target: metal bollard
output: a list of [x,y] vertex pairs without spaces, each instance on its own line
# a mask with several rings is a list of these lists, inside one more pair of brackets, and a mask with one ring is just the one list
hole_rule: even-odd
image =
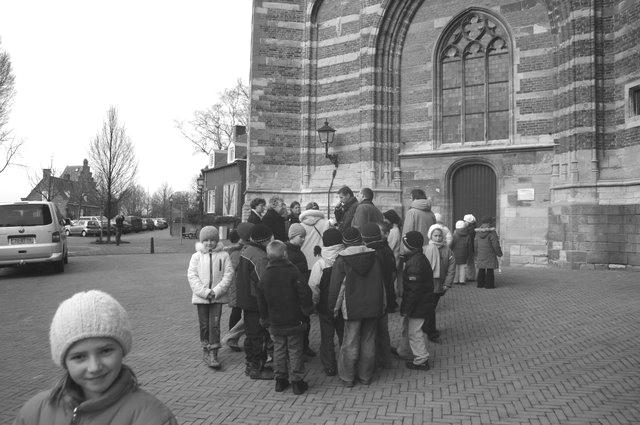
[[154,239],[152,236],[150,239],[150,253],[153,254],[154,254],[155,250],[154,249]]

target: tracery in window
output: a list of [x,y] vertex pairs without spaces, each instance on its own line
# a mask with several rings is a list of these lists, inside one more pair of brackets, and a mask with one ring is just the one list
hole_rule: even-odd
[[478,142],[505,139],[509,139],[511,112],[510,102],[511,57],[508,34],[502,25],[494,18],[485,12],[471,11],[454,21],[444,32],[436,53],[437,63],[439,67],[438,84],[439,95],[435,100],[440,103],[437,117],[440,121],[440,144],[453,143]]

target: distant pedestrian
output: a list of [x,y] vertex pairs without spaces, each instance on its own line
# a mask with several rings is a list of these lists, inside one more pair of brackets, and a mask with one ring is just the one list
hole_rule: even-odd
[[341,312],[334,318],[334,308],[328,304],[329,288],[331,279],[332,267],[338,254],[345,248],[342,242],[342,236],[339,230],[331,227],[324,232],[322,237],[323,247],[321,251],[321,256],[312,268],[309,280],[309,286],[312,291],[314,305],[318,314],[320,326],[320,359],[326,376],[335,376],[337,372],[337,363],[334,348],[334,335],[338,335],[338,340],[341,345],[343,338],[344,323]]
[[313,307],[310,289],[302,277],[297,267],[287,260],[286,249],[284,242],[274,240],[266,246],[268,262],[266,269],[261,275],[257,291],[259,305],[261,326],[268,328],[274,343],[274,356],[275,392],[282,392],[288,387],[290,380],[294,394],[299,395],[304,393],[309,388],[304,380],[305,368],[303,360],[303,338],[305,327],[305,319],[310,313]]
[[115,220],[116,230],[115,238],[116,240],[116,244],[118,247],[120,243],[123,230],[124,217],[121,212],[116,216]]
[[470,247],[469,242],[470,238],[466,221],[460,220],[456,222],[455,230],[452,239],[451,249],[454,255],[456,265],[453,283],[456,284],[465,285],[465,280],[467,263],[469,258],[474,253]]
[[476,281],[475,251],[475,240],[476,218],[471,214],[465,214],[463,220],[467,224],[467,228],[469,236],[469,243],[471,254],[468,259],[467,264],[465,276],[465,282],[471,282]]
[[480,227],[475,230],[476,236],[474,241],[476,258],[475,262],[478,269],[477,280],[477,287],[491,289],[495,288],[495,284],[494,269],[499,268],[498,258],[502,257],[503,253],[499,242],[499,238],[495,230],[495,222],[493,217],[486,217],[482,219]]
[[274,196],[270,198],[268,208],[262,219],[262,224],[263,224],[270,228],[275,239],[285,242],[288,240],[286,228],[286,218],[287,214],[286,207],[282,198],[278,196]]
[[301,213],[299,217],[301,224],[306,231],[306,236],[301,248],[306,258],[309,270],[311,270],[315,262],[320,258],[317,254],[316,247],[323,247],[322,235],[330,226],[329,221],[325,218],[325,214],[321,211],[314,209],[308,209]]
[[266,207],[266,203],[265,199],[261,198],[254,198],[250,204],[251,211],[247,221],[254,224],[261,223]]
[[340,202],[335,208],[334,213],[335,218],[338,229],[343,233],[347,228],[351,227],[355,212],[358,205],[358,201],[353,192],[348,186],[342,186],[338,191]]
[[385,292],[380,264],[375,251],[362,245],[361,233],[356,228],[350,227],[343,232],[343,242],[346,248],[339,253],[333,265],[329,291],[328,304],[334,311],[334,318],[341,312],[344,319],[344,334],[338,360],[338,374],[344,386],[351,387],[355,385],[356,380],[365,385],[370,384],[375,370],[376,331],[378,319],[383,315]]
[[431,210],[431,200],[428,199],[424,191],[420,189],[413,189],[411,192],[411,202],[410,209],[407,211],[403,226],[403,233],[405,234],[414,230],[421,232],[425,243],[429,242],[428,232],[431,226],[436,222],[434,213]]
[[218,369],[222,366],[217,355],[221,346],[220,339],[220,321],[223,304],[228,302],[227,292],[233,280],[234,269],[228,253],[224,250],[224,246],[219,240],[218,230],[212,226],[206,226],[200,230],[200,242],[196,243],[196,252],[192,255],[187,272],[187,278],[192,290],[192,302],[197,309],[200,333],[200,339],[203,351],[203,361],[211,368]]
[[361,230],[364,225],[371,222],[378,224],[384,220],[382,213],[373,203],[374,192],[369,188],[363,188],[360,193],[361,196],[361,200],[357,206],[354,215],[351,226]]
[[171,411],[158,399],[140,388],[134,372],[122,360],[130,352],[132,345],[132,334],[128,315],[120,303],[109,295],[96,289],[77,293],[60,304],[52,320],[49,335],[51,353],[54,363],[62,369],[64,375],[52,389],[39,393],[26,402],[17,415],[14,425],[65,425],[79,423],[132,425],[176,425],[177,421]]
[[406,367],[410,369],[423,370],[429,370],[430,366],[428,361],[430,356],[427,350],[425,335],[423,331],[423,325],[429,313],[428,305],[433,302],[433,277],[431,265],[423,253],[423,235],[418,231],[413,230],[407,233],[402,239],[403,245],[401,257],[403,292],[400,311],[403,318],[401,343],[396,352],[400,357],[407,360]]
[[428,310],[423,329],[427,334],[430,341],[437,342],[440,336],[436,326],[436,311],[437,305],[440,299],[452,285],[455,272],[455,260],[452,252],[444,240],[444,233],[441,227],[436,226],[431,229],[429,234],[430,240],[428,244],[424,246],[423,251],[432,268],[434,288],[430,301],[427,305]]
[[375,223],[366,223],[362,228],[362,238],[365,246],[375,250],[379,262],[385,290],[385,308],[377,323],[376,338],[376,363],[379,368],[391,368],[391,346],[388,325],[388,314],[395,312],[397,308],[396,295],[394,287],[395,278],[397,272],[395,259],[392,251],[385,240],[383,241],[379,225]]

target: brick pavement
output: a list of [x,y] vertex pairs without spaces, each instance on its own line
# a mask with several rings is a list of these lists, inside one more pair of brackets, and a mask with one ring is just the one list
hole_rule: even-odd
[[[442,343],[429,345],[434,369],[428,372],[409,371],[398,361],[396,368],[382,371],[370,386],[342,387],[336,378],[323,375],[318,358],[309,363],[310,392],[297,398],[290,391],[280,394],[273,392],[273,382],[251,381],[243,375],[243,354],[222,350],[223,371],[215,372],[201,364],[195,312],[184,275],[189,254],[93,256],[72,258],[65,275],[52,275],[37,270],[20,273],[0,270],[0,357],[0,424],[10,424],[18,407],[38,390],[52,386],[58,374],[49,358],[47,328],[57,304],[78,290],[99,287],[119,298],[130,312],[134,328],[134,348],[127,361],[137,373],[142,385],[168,404],[182,424],[357,424],[625,424],[640,423],[640,287],[637,274],[621,272],[574,272],[552,269],[508,268],[498,279],[498,290],[484,290],[468,286],[456,287],[442,299],[438,312]],[[400,321],[396,314],[390,318],[392,341],[397,343]],[[312,347],[317,348],[319,339],[317,321],[313,318]]]

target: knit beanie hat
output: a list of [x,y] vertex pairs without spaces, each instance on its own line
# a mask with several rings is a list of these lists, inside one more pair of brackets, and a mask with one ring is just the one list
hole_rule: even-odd
[[267,226],[263,224],[259,223],[255,224],[251,232],[251,238],[255,243],[259,243],[267,241],[273,236],[272,230]]
[[362,228],[362,238],[365,244],[370,242],[381,241],[381,234],[380,227],[376,223],[370,222],[365,224]]
[[289,227],[288,236],[290,240],[298,236],[306,237],[306,231],[303,225],[299,223],[294,223]]
[[347,246],[355,246],[362,245],[363,240],[362,239],[360,231],[356,228],[352,227],[348,227],[350,228],[345,229],[342,236],[343,243]]
[[436,222],[442,222],[442,215],[439,213],[434,213],[434,215]]
[[237,230],[239,236],[242,240],[247,241],[250,239],[252,230],[254,226],[254,223],[247,222],[243,222],[238,225]]
[[124,357],[131,350],[132,342],[131,328],[127,313],[119,302],[108,294],[98,290],[92,290],[77,293],[60,304],[52,320],[49,333],[52,359],[56,365],[64,367],[64,359],[67,352],[74,343],[87,338],[100,337],[112,338],[121,345]]
[[414,250],[421,249],[424,243],[424,238],[422,234],[418,231],[410,231],[402,238],[403,244],[410,250]]
[[458,229],[462,229],[466,227],[467,227],[467,223],[463,220],[458,220],[456,223],[455,228]]
[[475,217],[471,214],[466,214],[463,218],[464,221],[468,223],[475,223],[476,221]]
[[323,233],[322,238],[323,246],[327,247],[342,244],[342,235],[338,229],[334,228],[329,228]]
[[217,229],[213,226],[204,226],[200,231],[199,238],[200,242],[204,242],[206,240],[212,240],[217,242],[219,239],[219,233]]

